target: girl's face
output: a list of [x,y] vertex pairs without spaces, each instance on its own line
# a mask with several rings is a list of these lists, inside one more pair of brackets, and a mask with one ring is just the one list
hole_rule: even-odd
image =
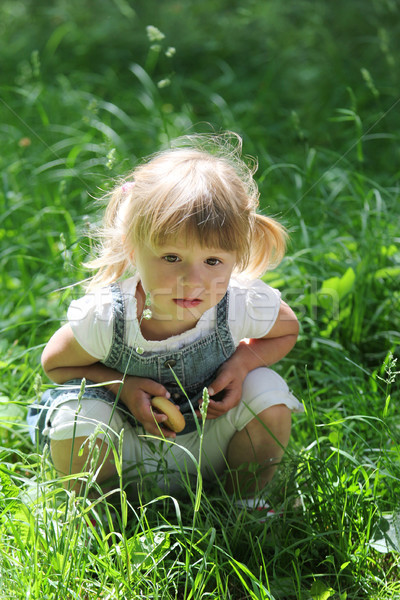
[[141,284],[145,294],[150,294],[152,319],[143,323],[142,329],[158,331],[163,337],[177,334],[193,327],[205,311],[216,305],[224,297],[237,258],[236,252],[204,247],[195,241],[188,244],[175,240],[155,247],[148,245],[135,248],[133,253],[135,265],[140,276]]

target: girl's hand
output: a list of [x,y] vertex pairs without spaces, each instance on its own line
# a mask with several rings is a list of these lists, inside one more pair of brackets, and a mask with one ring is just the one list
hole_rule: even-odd
[[[257,367],[267,367],[277,362],[287,355],[294,345],[296,341],[299,329],[297,319],[293,312],[285,302],[281,301],[279,313],[275,323],[267,335],[263,338],[240,342],[234,353],[220,368],[215,379],[209,387],[209,391],[211,399],[207,413],[207,418],[217,418],[236,406],[240,402],[243,382],[248,373]],[[212,396],[221,392],[222,400],[213,402]]]
[[[239,359],[239,354],[234,353],[220,368],[217,373],[216,379],[209,386],[210,401],[207,412],[207,419],[214,419],[224,414],[239,404],[241,398],[243,382],[248,372],[247,368]],[[218,400],[213,400],[213,396],[218,395],[222,398]]]
[[162,435],[167,438],[175,438],[177,434],[166,427],[162,427],[162,423],[168,419],[166,415],[154,412],[151,407],[151,398],[154,396],[163,396],[169,398],[170,395],[164,386],[150,379],[140,377],[126,376],[120,395],[122,401],[132,414],[143,427],[147,433],[158,436]]

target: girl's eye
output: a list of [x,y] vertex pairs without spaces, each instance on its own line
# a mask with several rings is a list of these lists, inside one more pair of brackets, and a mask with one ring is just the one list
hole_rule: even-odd
[[206,263],[211,266],[215,266],[221,263],[220,259],[211,257],[211,258],[206,259]]
[[166,255],[162,257],[166,262],[173,263],[178,262],[179,259],[178,256],[174,255]]

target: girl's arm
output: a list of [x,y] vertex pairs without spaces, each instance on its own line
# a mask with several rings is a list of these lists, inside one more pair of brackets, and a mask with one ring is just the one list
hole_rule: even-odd
[[[122,381],[121,373],[105,366],[83,349],[74,336],[71,327],[67,324],[60,328],[51,338],[45,348],[42,355],[42,366],[47,376],[56,383],[61,384],[75,378],[85,378],[94,382],[104,384],[115,396],[119,392]],[[155,435],[160,435],[160,429],[155,422],[155,419],[159,425],[168,418],[164,415],[152,413],[150,400],[153,395],[169,396],[165,387],[153,380],[139,377],[126,376],[119,397],[138,421],[143,425],[146,431]],[[176,437],[174,433],[166,428],[160,428],[166,437]]]
[[293,311],[285,302],[281,301],[280,309],[275,323],[269,332],[265,337],[256,339],[250,339],[249,342],[241,342],[237,348],[236,352],[247,369],[247,372],[261,366],[271,366],[286,356],[294,346],[297,340],[299,329],[299,323]]
[[[85,378],[90,379],[96,383],[102,383],[108,381],[121,380],[120,374],[100,364],[96,358],[87,353],[77,341],[73,335],[71,327],[67,324],[60,328],[52,337],[47,344],[42,354],[41,362],[46,375],[54,382],[60,384],[75,378]],[[115,389],[119,389],[117,384],[107,386],[115,393]]]
[[220,368],[216,378],[209,387],[209,392],[211,397],[219,392],[224,391],[223,401],[214,402],[211,398],[207,414],[209,418],[217,418],[238,404],[241,398],[242,386],[245,377],[251,370],[263,366],[269,366],[277,362],[289,353],[295,344],[298,336],[299,328],[298,320],[293,312],[285,302],[282,301],[276,322],[264,338],[252,339],[247,342],[242,341],[234,353]]

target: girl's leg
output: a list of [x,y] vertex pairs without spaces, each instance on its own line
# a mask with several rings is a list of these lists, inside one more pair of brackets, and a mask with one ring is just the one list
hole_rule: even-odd
[[241,496],[257,494],[272,478],[279,462],[289,441],[291,426],[291,410],[286,404],[277,404],[265,409],[256,416],[241,430],[234,434],[229,444],[227,452],[227,459],[231,475],[231,480],[228,484],[228,492],[240,492]]
[[[249,372],[243,384],[241,402],[221,417],[206,421],[203,440],[201,469],[205,481],[212,481],[229,473],[224,477],[226,490],[230,493],[236,492],[241,497],[254,496],[271,480],[278,464],[281,460],[290,437],[292,412],[303,412],[304,408],[291,392],[286,383],[278,374],[270,369],[262,367]],[[171,451],[180,463],[184,459],[183,452],[178,456],[179,443],[197,457],[199,452],[199,438],[196,432],[176,438],[178,446]]]
[[60,476],[77,476],[67,480],[64,485],[67,489],[79,492],[82,486],[81,474],[89,472],[96,473],[96,482],[101,484],[116,474],[114,455],[115,448],[118,448],[118,434],[124,426],[124,420],[117,410],[113,411],[112,405],[96,398],[84,398],[79,404],[77,400],[66,401],[50,409],[44,434],[49,440],[51,457],[55,468]]
[[109,449],[109,444],[103,439],[97,438],[94,443],[89,444],[89,439],[85,436],[80,436],[75,438],[62,440],[52,439],[50,442],[50,451],[53,464],[59,476],[77,475],[77,479],[70,479],[65,482],[64,487],[69,490],[73,490],[79,493],[82,487],[82,481],[79,480],[79,475],[90,470],[95,471],[101,467],[96,477],[96,482],[100,484],[116,475],[116,468],[113,459],[113,453]]

